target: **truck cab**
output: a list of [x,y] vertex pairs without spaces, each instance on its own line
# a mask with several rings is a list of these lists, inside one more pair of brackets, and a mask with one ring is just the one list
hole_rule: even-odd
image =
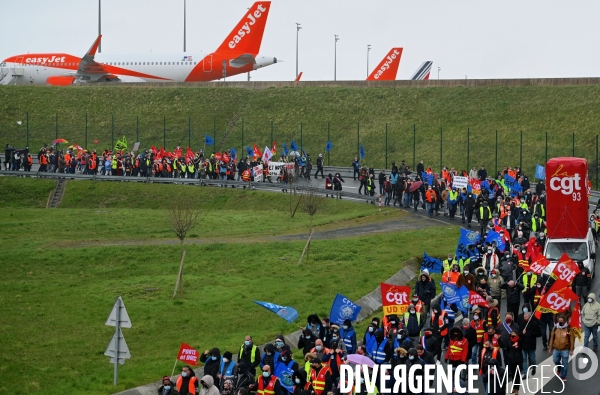
[[550,263],[543,272],[544,275],[550,275],[563,253],[565,253],[575,262],[582,260],[585,267],[589,269],[589,270],[593,277],[595,274],[595,265],[596,259],[595,244],[591,229],[588,229],[587,237],[585,239],[575,238],[568,238],[548,239],[544,249],[544,254]]

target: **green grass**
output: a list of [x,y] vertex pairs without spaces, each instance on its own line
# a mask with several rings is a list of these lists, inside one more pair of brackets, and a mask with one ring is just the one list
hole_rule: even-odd
[[[20,377],[19,385],[15,387],[10,380],[0,384],[0,394],[108,394],[154,381],[171,371],[180,343],[185,342],[202,351],[216,346],[235,352],[246,334],[252,334],[258,344],[271,341],[277,333],[289,333],[298,328],[254,304],[251,300],[266,300],[295,307],[301,315],[296,324],[302,325],[306,316],[312,312],[327,317],[333,296],[339,292],[353,299],[360,298],[401,268],[401,263],[410,257],[421,256],[425,248],[430,255],[442,255],[454,247],[457,229],[444,226],[365,237],[312,241],[309,262],[297,265],[305,241],[283,242],[271,238],[283,233],[307,233],[309,216],[299,212],[293,220],[289,219],[287,197],[279,194],[181,186],[69,182],[61,209],[39,209],[39,201],[19,199],[29,191],[38,191],[48,180],[0,178],[4,190],[10,190],[21,207],[5,207],[0,218],[0,226],[6,230],[0,236],[2,278],[0,283],[0,369],[3,377]],[[201,239],[213,238],[206,244],[187,244],[183,297],[173,300],[172,295],[179,263],[180,249],[170,234],[166,208],[170,197],[193,192],[208,213],[193,233]],[[122,330],[133,357],[120,367],[118,387],[112,385],[112,366],[103,354],[114,329],[103,324],[117,296],[122,296],[133,324],[133,328]],[[324,227],[348,227],[367,219],[375,221],[398,214],[388,211],[380,215],[368,205],[331,200],[315,217],[315,223]],[[118,202],[109,204],[100,195],[120,195]],[[43,201],[44,193],[36,192],[37,200]]]
[[[242,139],[245,146],[255,143],[261,148],[271,143],[271,121],[273,121],[273,136],[282,152],[282,143],[293,139],[314,157],[325,148],[330,124],[331,165],[349,166],[357,151],[357,129],[360,122],[360,141],[365,147],[367,165],[385,166],[385,131],[388,124],[388,162],[405,160],[410,164],[421,159],[438,170],[440,165],[440,127],[443,134],[441,151],[443,164],[461,169],[467,167],[467,129],[470,128],[470,165],[485,163],[489,170],[495,170],[496,133],[498,129],[498,167],[520,164],[520,131],[523,131],[523,167],[532,174],[536,163],[544,163],[546,156],[545,136],[548,132],[548,158],[572,155],[572,133],[576,133],[575,154],[595,162],[596,135],[600,122],[600,85],[582,86],[543,86],[454,88],[287,88],[259,90],[232,88],[196,88],[94,87],[70,88],[0,86],[0,128],[6,141],[22,147],[26,142],[25,124],[19,126],[15,121],[24,120],[29,111],[30,146],[35,150],[56,138],[56,116],[58,112],[58,136],[85,145],[86,112],[88,116],[88,147],[102,149],[111,146],[114,114],[114,140],[125,134],[131,145],[139,137],[143,147],[166,145],[168,149],[188,144],[188,124],[192,132],[189,138],[194,148],[202,148],[205,134],[216,135],[217,148],[236,147],[241,153]],[[227,123],[234,113],[242,114],[236,128],[221,145]],[[413,125],[416,125],[416,141],[413,141]],[[242,138],[242,118],[244,122],[244,133]]]
[[41,208],[46,207],[47,201],[50,193],[55,187],[55,180],[36,179],[8,177],[0,177],[0,204],[3,208],[14,207],[30,207]]

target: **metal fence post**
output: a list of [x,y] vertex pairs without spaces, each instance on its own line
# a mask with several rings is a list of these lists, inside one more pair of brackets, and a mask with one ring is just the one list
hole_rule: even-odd
[[357,151],[358,155],[357,156],[359,161],[363,159],[360,156],[360,123],[357,123]]
[[599,142],[598,135],[596,135],[596,164],[595,168],[596,172],[595,179],[596,183],[595,185],[597,189],[598,187],[598,179],[599,155]]
[[385,138],[385,167],[387,170],[388,166],[388,123],[386,123]]
[[188,147],[191,147],[191,117],[188,117]]
[[241,146],[242,151],[241,155],[243,155],[243,150],[245,149],[244,144],[244,119],[242,119],[242,137],[241,142],[242,148]]
[[271,121],[271,143],[270,147],[272,148],[273,147],[274,133],[274,124],[272,119]]
[[114,149],[114,114],[112,114],[111,119],[111,149]]
[[522,151],[523,133],[521,129],[520,134],[520,165],[519,167],[521,171],[523,171],[522,164]]
[[85,126],[85,147],[87,150],[88,146],[88,114],[86,111]]
[[136,116],[136,142],[137,142],[141,141],[139,139],[139,116]]
[[548,161],[548,132],[546,132],[545,135],[545,163],[549,162]]
[[214,145],[213,149],[216,150],[216,117],[217,116],[213,117],[213,133]]
[[163,146],[166,150],[166,116],[164,116],[163,123]]
[[[27,111],[26,113],[26,133],[27,147],[29,147],[29,116]],[[87,121],[86,123],[86,132],[87,130]],[[86,116],[87,118],[87,114],[86,112]]]
[[575,134],[573,131],[572,138],[572,156],[575,157]]
[[[328,122],[328,142],[330,142],[330,122]],[[330,166],[330,151],[327,151],[328,166]]]
[[413,171],[415,170],[416,166],[416,124],[413,124]]
[[301,151],[303,151],[303,124],[301,121],[300,130],[300,135]]
[[56,113],[55,128],[55,135],[56,135],[55,139],[58,139],[58,128],[59,130],[58,121],[58,112]]

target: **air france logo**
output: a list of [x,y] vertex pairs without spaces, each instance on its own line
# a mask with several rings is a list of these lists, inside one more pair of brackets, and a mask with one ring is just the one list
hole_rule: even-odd
[[375,79],[379,79],[387,69],[389,69],[394,60],[401,54],[398,50],[394,50],[394,52],[387,57],[385,62],[377,72],[374,76]]
[[247,17],[250,21],[245,23],[229,43],[228,46],[233,50],[236,46],[242,39],[245,35],[250,34],[251,30],[250,26],[254,25],[258,19],[260,19],[265,11],[268,11],[260,3],[254,12],[248,13]]

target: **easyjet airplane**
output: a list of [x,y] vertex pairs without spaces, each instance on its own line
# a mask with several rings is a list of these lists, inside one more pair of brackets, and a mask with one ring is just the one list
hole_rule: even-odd
[[96,53],[102,36],[98,37],[83,58],[63,53],[23,54],[9,57],[0,64],[0,84],[69,85],[77,83],[110,82],[187,82],[210,81],[251,71],[277,63],[277,58],[259,54],[262,39],[271,3],[270,1],[260,1],[255,3],[218,48],[210,54],[194,53],[164,54],[114,54]]
[[367,81],[372,80],[396,80],[396,77],[399,66],[403,48],[392,48],[389,52],[367,78]]

